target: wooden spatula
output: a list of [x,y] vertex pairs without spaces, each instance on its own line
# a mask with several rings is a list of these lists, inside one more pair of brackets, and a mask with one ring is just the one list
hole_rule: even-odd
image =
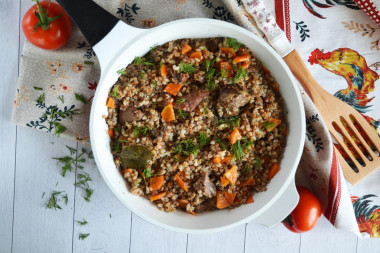
[[[308,70],[297,51],[294,50],[283,58],[294,75],[304,88],[311,98],[318,109],[331,134],[341,146],[356,168],[355,170],[350,166],[339,152],[336,152],[345,177],[350,183],[355,184],[375,170],[380,167],[380,159],[379,155],[380,147],[380,139],[377,133],[364,118],[362,115],[349,105],[325,91],[316,81]],[[360,140],[361,148],[359,148],[351,135],[355,136],[355,139]],[[349,149],[348,144],[354,151],[359,162]],[[364,136],[361,135],[355,126],[359,126]],[[342,135],[347,140],[343,140]],[[353,123],[355,120],[355,125]]]

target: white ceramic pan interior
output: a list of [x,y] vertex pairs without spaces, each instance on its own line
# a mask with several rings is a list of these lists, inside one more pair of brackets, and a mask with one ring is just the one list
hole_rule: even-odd
[[[104,38],[100,40],[93,47],[98,57],[101,67],[102,75],[92,105],[90,119],[90,135],[92,148],[99,171],[107,184],[114,194],[123,204],[140,217],[159,226],[176,231],[195,233],[218,231],[230,228],[244,223],[253,222],[262,224],[271,227],[282,221],[295,208],[299,198],[295,187],[294,176],[303,148],[305,133],[305,119],[303,106],[299,91],[291,73],[283,61],[271,47],[262,39],[247,30],[240,27],[226,22],[208,19],[186,19],[168,23],[149,30],[133,28],[119,21]],[[161,45],[169,41],[184,38],[207,38],[210,37],[228,37],[235,38],[252,50],[254,54],[269,70],[280,86],[280,92],[285,101],[287,113],[288,129],[287,143],[283,158],[280,163],[280,170],[267,186],[267,191],[254,194],[254,203],[233,209],[218,210],[202,213],[197,216],[193,216],[180,210],[170,213],[161,211],[147,199],[132,195],[128,188],[127,184],[116,167],[111,153],[109,137],[107,133],[108,128],[104,118],[107,114],[106,100],[110,89],[118,79],[117,71],[129,65],[136,56],[141,56],[148,52],[153,45]],[[57,2],[65,2],[65,0],[60,0]]]

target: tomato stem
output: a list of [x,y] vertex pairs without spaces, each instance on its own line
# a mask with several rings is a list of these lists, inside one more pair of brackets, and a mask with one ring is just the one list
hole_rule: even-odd
[[47,15],[47,11],[45,7],[41,8],[39,1],[40,0],[34,0],[36,3],[38,10],[38,14],[36,10],[35,13],[35,14],[39,21],[38,22],[34,27],[35,32],[37,28],[40,27],[45,31],[49,29],[50,26],[48,25],[54,21],[59,18],[63,15],[63,12],[58,15],[54,17],[48,17]]

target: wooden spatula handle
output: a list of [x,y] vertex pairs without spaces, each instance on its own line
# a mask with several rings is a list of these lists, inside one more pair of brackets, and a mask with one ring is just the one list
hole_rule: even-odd
[[319,85],[309,71],[298,53],[297,50],[293,50],[293,51],[283,58],[294,75],[303,87],[313,101],[314,101],[313,93],[314,94],[319,94],[325,91]]

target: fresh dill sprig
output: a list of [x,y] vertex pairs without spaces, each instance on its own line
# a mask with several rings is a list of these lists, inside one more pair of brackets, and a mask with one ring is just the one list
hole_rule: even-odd
[[94,159],[93,158],[93,156],[92,151],[88,152],[83,148],[81,153],[76,158],[75,156],[77,152],[77,150],[68,146],[66,146],[71,154],[68,156],[61,157],[57,157],[51,158],[58,161],[59,162],[56,163],[64,165],[62,167],[62,175],[64,178],[67,171],[72,171],[73,167],[83,169],[83,166],[80,164],[85,162],[87,160],[82,156],[87,153],[88,158]]
[[80,240],[84,240],[91,234],[87,233],[87,234],[79,233],[79,238]]
[[174,153],[176,153],[182,155],[188,156],[192,153],[195,157],[199,152],[199,146],[195,144],[193,139],[185,139],[187,140],[183,140],[178,143],[174,151]]
[[84,172],[83,173],[79,173],[77,176],[78,181],[79,180],[75,185],[77,187],[81,186],[84,187],[88,188],[89,187],[88,182],[92,180],[89,174]]
[[244,79],[247,75],[247,71],[246,71],[241,67],[240,67],[237,72],[234,78],[234,83],[238,82],[239,80]]
[[205,71],[206,69],[205,77],[207,81],[206,86],[206,88],[210,90],[214,90],[215,88],[215,84],[212,80],[212,79],[214,76],[216,70],[213,68],[216,60],[216,57],[214,60],[210,61],[211,60],[206,60],[205,63]]
[[68,129],[62,124],[58,122],[53,122],[54,130],[55,130],[54,134],[57,136],[59,136]]
[[210,139],[205,132],[200,132],[198,133],[199,137],[198,135],[198,140],[200,148],[202,148],[210,143]]
[[151,177],[152,177],[152,173],[150,169],[151,168],[145,168],[143,172],[143,176],[147,179]]
[[177,104],[179,105],[185,102],[186,100],[186,98],[177,98],[176,101]]
[[147,66],[151,66],[155,64],[154,63],[150,61],[146,61],[142,59],[144,58],[139,57],[135,57],[134,61],[134,65],[137,65],[142,64]]
[[85,191],[85,195],[84,197],[85,201],[90,202],[90,200],[93,194],[94,190],[90,188],[86,188]]
[[123,69],[119,69],[117,72],[118,75],[126,75],[126,68],[121,68]]
[[228,38],[227,41],[227,46],[231,47],[236,51],[238,51],[242,44],[235,39],[233,38]]
[[191,64],[182,62],[179,64],[180,72],[185,72],[191,74],[195,73],[196,71],[195,67]]
[[78,101],[82,102],[84,104],[88,104],[88,102],[86,98],[85,98],[83,94],[81,94],[75,93],[75,99]]
[[142,136],[146,136],[148,131],[152,130],[151,129],[151,128],[143,126],[142,127],[136,126],[134,126],[133,131],[133,135],[135,138],[139,136],[141,134]]
[[227,144],[222,141],[224,140],[222,140],[217,136],[214,137],[215,142],[219,144],[222,148],[223,150],[227,150],[228,148]]
[[[46,208],[50,209],[54,208],[55,210],[58,209],[62,209],[60,205],[58,205],[59,198],[64,191],[53,191],[46,205]],[[62,198],[64,199],[66,204],[67,204],[66,199],[67,201],[67,194]]]
[[241,160],[244,155],[245,152],[254,145],[254,141],[251,141],[246,138],[241,139],[243,140],[239,140],[232,145],[231,147],[231,151],[236,159],[239,160]]
[[239,127],[240,125],[240,121],[242,119],[238,116],[228,116],[230,117],[220,118],[219,117],[217,124],[218,126],[224,124],[226,124],[229,128],[234,127]]
[[184,119],[188,117],[189,115],[189,113],[180,109],[176,110],[178,111],[178,114],[180,118]]
[[83,221],[76,220],[76,221],[79,225],[83,226],[89,223],[83,218]]
[[115,85],[112,91],[112,96],[115,97],[119,96],[119,90],[118,92],[119,85]]

